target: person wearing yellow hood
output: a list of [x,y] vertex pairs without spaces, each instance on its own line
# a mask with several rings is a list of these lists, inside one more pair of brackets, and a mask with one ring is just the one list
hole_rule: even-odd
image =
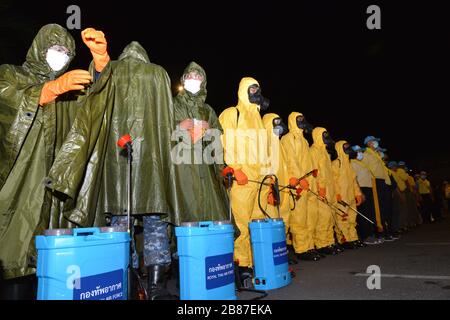
[[[302,260],[315,261],[319,260],[321,256],[315,249],[314,241],[314,237],[318,216],[318,205],[315,197],[310,193],[306,192],[302,192],[300,197],[291,213],[290,222],[290,233],[292,237],[292,244],[297,257]],[[289,133],[282,137],[281,141],[283,148],[286,152],[286,160],[288,172],[288,176],[297,183],[299,178],[315,169],[308,142],[304,136],[304,132],[308,133],[312,131],[312,127],[306,120],[303,114],[296,112],[292,112],[288,119]],[[317,193],[317,185],[314,177],[311,176],[305,179],[312,191]]]
[[[336,198],[333,174],[329,150],[331,154],[335,143],[326,129],[322,127],[315,127],[312,134],[314,143],[310,148],[314,167],[318,169],[317,185],[319,196],[323,198],[329,203],[336,204]],[[335,255],[340,251],[335,245],[333,226],[334,226],[334,211],[327,204],[320,200],[316,200],[318,207],[318,220],[314,237],[315,244],[319,252],[324,254]]]
[[255,204],[257,200],[259,185],[254,183],[248,184],[248,179],[262,181],[262,163],[267,160],[267,155],[260,159],[260,155],[266,152],[266,146],[259,146],[258,135],[267,136],[260,114],[260,109],[264,110],[268,108],[269,100],[262,96],[258,81],[250,77],[244,77],[240,82],[238,92],[238,106],[226,108],[219,116],[219,121],[224,131],[222,139],[225,163],[233,169],[237,184],[233,184],[230,192],[232,212],[236,226],[239,230],[239,235],[235,241],[234,258],[238,265],[240,278],[243,283],[252,276],[252,257],[248,224],[254,216],[260,216],[259,209]]
[[352,249],[364,246],[359,240],[356,228],[356,222],[357,214],[347,206],[339,204],[342,201],[354,208],[361,205],[363,200],[362,193],[358,185],[355,172],[351,166],[349,156],[350,154],[354,153],[349,143],[345,140],[337,141],[335,148],[339,157],[332,162],[336,194],[336,198],[338,205],[347,214],[347,219],[339,217],[336,220],[345,237],[345,242],[342,243],[345,249]]
[[[267,132],[267,149],[268,161],[264,167],[265,174],[273,174],[277,176],[279,185],[286,185],[289,183],[289,179],[287,171],[287,165],[285,159],[285,152],[280,142],[280,138],[287,133],[288,129],[279,116],[273,113],[267,113],[262,119],[265,128]],[[288,188],[280,192],[280,203],[277,209],[277,204],[273,200],[273,192],[271,192],[271,188],[267,186],[262,186],[260,201],[255,204],[263,209],[270,218],[282,218],[285,224],[286,234],[289,228],[290,198],[290,194]],[[260,218],[264,218],[262,211]]]

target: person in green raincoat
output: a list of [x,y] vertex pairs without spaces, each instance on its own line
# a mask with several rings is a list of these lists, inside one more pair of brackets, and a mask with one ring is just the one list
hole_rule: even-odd
[[[92,81],[89,72],[84,70],[76,70],[65,72],[75,55],[75,43],[73,38],[61,25],[49,24],[40,29],[27,53],[26,60],[22,66],[6,65],[0,66],[0,237],[0,262],[3,279],[11,279],[11,289],[16,283],[24,283],[23,277],[33,275],[36,270],[36,252],[33,237],[50,226],[58,226],[60,218],[50,215],[51,197],[49,191],[45,189],[43,182],[53,162],[55,153],[59,148],[64,136],[68,131],[77,111],[77,93]],[[23,290],[13,289],[18,295],[10,295],[8,299],[21,298],[21,294],[30,289],[23,285]]]
[[106,213],[114,216],[113,220],[120,220],[127,215],[127,156],[117,145],[117,141],[124,135],[129,134],[132,138],[131,215],[137,218],[144,217],[144,236],[146,245],[144,249],[144,262],[149,274],[149,299],[169,299],[173,297],[165,290],[166,274],[171,262],[166,223],[177,221],[179,212],[184,212],[178,199],[174,165],[171,160],[171,135],[174,127],[172,98],[168,74],[161,66],[151,63],[145,50],[138,42],[133,42],[125,48],[118,61],[111,61],[104,69],[88,93],[83,106],[79,111],[72,127],[55,160],[47,179],[47,186],[54,191],[55,196],[59,194],[65,195],[59,199],[64,202],[64,217],[79,226],[85,227],[106,225]]
[[223,131],[215,112],[205,101],[207,96],[206,86],[207,82],[206,74],[203,68],[195,62],[191,62],[184,70],[181,80],[183,87],[174,99],[174,114],[177,127],[177,135],[183,139],[177,146],[175,157],[177,176],[181,185],[190,186],[186,188],[179,188],[178,193],[186,211],[182,212],[177,223],[191,221],[209,221],[228,220],[228,199],[221,175],[221,170],[223,166],[223,152],[220,137]]

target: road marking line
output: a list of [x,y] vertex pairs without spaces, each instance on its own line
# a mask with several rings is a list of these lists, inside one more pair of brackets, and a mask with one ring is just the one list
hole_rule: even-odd
[[425,243],[406,243],[406,245],[413,246],[431,245],[450,245],[450,242],[427,242]]
[[[414,275],[394,274],[387,274],[381,273],[380,275],[381,277],[392,278],[397,278],[416,279],[436,280],[450,280],[450,276],[440,276],[420,275]],[[370,276],[374,276],[374,274],[370,273],[358,273],[354,275],[357,276],[366,276],[364,277]]]

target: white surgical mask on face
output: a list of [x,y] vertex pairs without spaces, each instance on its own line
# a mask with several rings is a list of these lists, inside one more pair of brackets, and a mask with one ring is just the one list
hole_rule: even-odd
[[58,51],[54,49],[48,49],[47,53],[46,54],[46,61],[53,71],[59,71],[64,68],[64,67],[67,63],[69,60],[69,56],[65,53]]
[[184,87],[185,89],[193,94],[195,94],[200,91],[202,81],[193,79],[188,79],[184,81]]
[[363,153],[362,152],[358,152],[357,155],[357,160],[361,161],[364,157]]
[[372,145],[374,148],[378,148],[379,146],[379,145],[378,141],[374,141],[373,140]]

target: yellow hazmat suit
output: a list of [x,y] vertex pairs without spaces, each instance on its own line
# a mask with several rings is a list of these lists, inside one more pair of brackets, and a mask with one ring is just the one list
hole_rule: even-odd
[[[310,149],[314,167],[318,169],[317,184],[320,193],[325,193],[325,197],[329,203],[336,204],[336,197],[334,184],[334,180],[330,157],[326,149],[326,145],[323,140],[323,134],[327,129],[320,127],[315,127],[312,134],[314,142]],[[314,235],[314,241],[317,249],[329,246],[335,244],[333,227],[335,223],[334,222],[334,211],[326,204],[321,201],[316,200],[318,207],[318,216],[315,234]]]
[[[269,163],[263,168],[268,170],[264,174],[275,174],[278,178],[279,185],[289,185],[289,179],[287,165],[285,158],[285,153],[278,136],[274,133],[273,120],[280,117],[277,114],[269,113],[262,118],[263,123],[267,132],[267,145],[268,149]],[[285,224],[286,234],[289,228],[290,206],[292,202],[289,189],[285,189],[280,192],[280,204],[279,209],[280,215]],[[268,203],[268,198],[270,187],[266,186],[263,186],[260,198],[260,203],[263,208],[271,218],[278,218],[278,211],[277,207]],[[260,218],[266,218],[261,211]],[[259,207],[257,198],[255,206]],[[268,183],[271,180],[267,180]]]
[[[353,208],[356,209],[356,197],[362,198],[362,193],[357,182],[356,174],[350,163],[349,156],[344,151],[343,145],[347,143],[347,141],[340,141],[336,143],[335,147],[338,154],[338,158],[332,162],[332,166],[334,175],[335,189],[337,197],[339,197]],[[347,215],[346,221],[339,217],[336,218],[340,230],[342,231],[347,242],[357,241],[358,237],[356,229],[356,220],[357,216],[356,212],[345,206],[338,204],[341,210],[345,211]],[[337,239],[341,241],[343,239]]]
[[[295,208],[291,211],[290,220],[290,232],[292,239],[292,243],[296,253],[304,253],[314,248],[314,237],[318,216],[318,202],[314,195],[308,192],[303,191],[300,198],[296,203]],[[289,177],[299,178],[315,169],[308,142],[303,135],[303,129],[300,129],[297,124],[297,117],[303,115],[297,112],[292,112],[289,116],[288,121],[289,133],[282,137],[281,142],[286,154],[286,159],[288,174]],[[317,185],[316,178],[309,176],[307,180],[312,191],[317,193]]]
[[[222,112],[219,117],[219,121],[224,131],[222,138],[225,162],[236,171],[241,170],[251,180],[261,181],[261,163],[267,160],[267,146],[260,143],[260,139],[261,135],[267,136],[259,111],[259,106],[249,101],[248,89],[252,85],[259,85],[257,81],[253,78],[245,77],[240,81],[238,92],[238,103],[236,107],[229,107]],[[253,265],[248,224],[254,217],[260,215],[260,210],[255,205],[259,188],[258,184],[250,182],[245,185],[239,185],[234,182],[231,191],[231,206],[234,219],[237,227],[240,233],[239,237],[235,240],[235,246],[234,257],[240,267],[250,267]]]

